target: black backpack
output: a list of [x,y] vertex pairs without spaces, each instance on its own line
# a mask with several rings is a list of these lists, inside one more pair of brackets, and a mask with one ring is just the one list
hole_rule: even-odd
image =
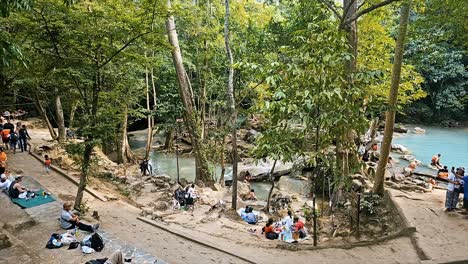
[[17,134],[13,132],[13,133],[10,134],[10,140],[13,141],[17,141],[18,139],[18,138]]
[[94,233],[91,237],[90,239],[91,243],[91,249],[92,247],[95,251],[100,252],[104,247],[104,243],[103,239],[98,233]]
[[62,246],[58,246],[54,245],[52,241],[55,239],[61,239],[61,236],[59,234],[55,233],[53,233],[50,238],[46,245],[46,248],[50,249],[59,248]]

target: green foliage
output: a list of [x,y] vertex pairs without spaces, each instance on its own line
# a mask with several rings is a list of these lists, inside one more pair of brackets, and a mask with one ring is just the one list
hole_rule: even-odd
[[364,193],[361,195],[360,202],[360,208],[361,212],[367,215],[374,215],[376,212],[376,207],[381,203],[381,199],[382,199],[379,195],[372,193]]

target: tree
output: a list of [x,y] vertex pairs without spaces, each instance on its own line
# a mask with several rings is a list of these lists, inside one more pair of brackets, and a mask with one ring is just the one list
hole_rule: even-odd
[[404,47],[406,36],[411,3],[411,2],[410,0],[403,2],[401,10],[401,14],[399,22],[398,38],[396,43],[394,63],[392,73],[392,78],[391,89],[389,95],[386,115],[384,136],[380,153],[379,161],[376,173],[373,192],[382,196],[384,195],[384,188],[385,172],[388,162],[389,154],[391,147],[397,102],[398,90],[400,83],[401,70],[403,61]]
[[[193,91],[184,66],[174,19],[173,15],[168,15],[166,22],[166,29],[169,42],[172,47],[172,52],[171,50],[174,66],[176,71],[180,97],[181,97],[185,110],[185,123],[189,131],[194,151],[196,163],[196,180],[207,184],[213,184],[213,179],[209,173],[205,150],[201,140],[199,119],[194,107]],[[171,7],[171,3],[169,0],[167,3],[169,10]]]
[[237,134],[236,123],[237,117],[235,104],[234,91],[234,70],[233,66],[234,62],[233,57],[230,46],[230,36],[229,25],[230,13],[229,0],[225,0],[225,14],[224,33],[224,37],[229,66],[228,87],[227,89],[228,105],[230,113],[231,139],[232,137],[232,164],[233,168],[232,171],[232,209],[236,210],[237,206],[237,171],[238,166],[237,161],[238,161],[237,144]]

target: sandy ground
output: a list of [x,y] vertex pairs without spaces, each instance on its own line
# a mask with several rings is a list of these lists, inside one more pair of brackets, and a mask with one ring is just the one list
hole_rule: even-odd
[[[275,242],[260,240],[254,236],[250,236],[251,241],[244,243],[235,239],[225,239],[235,235],[238,230],[246,230],[251,227],[239,222],[234,226],[213,214],[212,224],[199,225],[195,222],[181,222],[186,231],[194,236],[249,259],[256,263],[400,263],[419,263],[420,259],[410,239],[403,237],[373,246],[355,248],[350,250],[338,249],[331,249],[308,251],[291,251],[275,249]],[[170,263],[242,263],[242,260],[216,250],[205,247],[144,223],[136,219],[141,210],[121,201],[101,202],[86,194],[85,199],[91,210],[97,210],[101,216],[101,225],[105,230],[132,245],[149,252]],[[431,259],[440,259],[468,257],[463,251],[461,245],[466,242],[468,236],[467,221],[457,214],[443,214],[443,193],[435,192],[435,194],[404,194],[408,197],[422,197],[417,200],[402,198],[396,199],[409,219],[413,219],[418,231],[416,235],[419,244]],[[31,156],[25,153],[10,155],[9,165],[23,170],[25,175],[31,175],[45,187],[64,200],[72,200],[76,192],[76,186],[61,176],[55,173],[45,174],[40,163]],[[45,139],[49,138],[47,130],[34,129],[30,131],[33,138],[32,143],[38,143]],[[50,235],[49,225],[33,232]],[[31,250],[38,250],[44,247],[42,240],[40,244],[31,245]],[[225,236],[221,237],[211,235],[218,232],[223,232]],[[43,263],[59,263],[51,260]],[[180,217],[184,215],[189,212],[181,212]],[[43,256],[43,260],[47,260],[47,256]],[[181,226],[177,225],[175,229]]]

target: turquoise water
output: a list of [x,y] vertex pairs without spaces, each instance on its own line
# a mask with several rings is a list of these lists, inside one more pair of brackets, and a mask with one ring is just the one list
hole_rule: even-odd
[[[393,139],[393,144],[400,144],[405,146],[410,150],[412,155],[422,162],[425,165],[430,164],[432,156],[441,153],[441,164],[446,165],[450,168],[453,166],[457,167],[462,166],[466,168],[468,167],[468,128],[443,128],[418,126],[426,130],[426,134],[421,134],[407,133],[400,137]],[[411,132],[415,126],[408,126]]]

